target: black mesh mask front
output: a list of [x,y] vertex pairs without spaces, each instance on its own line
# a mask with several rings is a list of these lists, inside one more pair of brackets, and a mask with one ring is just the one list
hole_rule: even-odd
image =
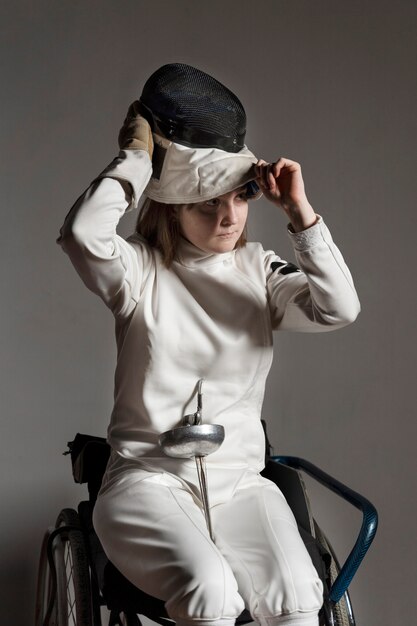
[[176,63],[164,65],[151,75],[145,84],[139,101],[141,114],[148,120],[153,131],[172,141],[194,148],[216,148],[237,154],[244,146],[246,127],[246,114],[240,101],[231,91],[211,76],[189,65]]

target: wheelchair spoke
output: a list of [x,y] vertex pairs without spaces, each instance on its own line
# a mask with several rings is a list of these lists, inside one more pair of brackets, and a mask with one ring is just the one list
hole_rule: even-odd
[[67,579],[67,586],[66,584],[67,595],[68,626],[77,626],[76,611],[76,602],[75,598],[74,577],[74,565],[72,556],[72,552],[70,548],[70,544],[66,541],[65,550],[65,567]]

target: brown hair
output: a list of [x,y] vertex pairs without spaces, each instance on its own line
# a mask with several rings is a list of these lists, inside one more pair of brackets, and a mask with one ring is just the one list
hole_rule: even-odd
[[[156,248],[161,253],[164,265],[169,268],[174,260],[178,260],[177,253],[181,235],[180,225],[177,216],[179,208],[185,205],[175,204],[167,204],[158,202],[151,199],[147,198],[141,208],[136,225],[136,232],[142,236],[148,243],[152,247]],[[247,231],[246,225],[240,237],[236,243],[235,248],[239,248],[245,246],[247,239]],[[188,204],[186,208],[191,209],[194,204]]]

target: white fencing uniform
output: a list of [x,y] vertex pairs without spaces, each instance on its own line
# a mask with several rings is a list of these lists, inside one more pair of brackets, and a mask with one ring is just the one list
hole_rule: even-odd
[[275,485],[252,470],[209,468],[210,507],[215,543],[209,537],[197,486],[195,466],[182,471],[182,479],[171,473],[151,472],[138,469],[134,462],[116,459],[107,476],[108,486],[104,485],[94,512],[94,523],[99,536],[103,537],[106,551],[111,561],[136,585],[151,595],[167,600],[166,609],[176,622],[233,622],[246,606],[259,624],[285,623],[301,617],[308,626],[317,624],[317,613],[322,603],[322,584],[301,539],[292,513],[282,495]]
[[[104,300],[115,316],[118,357],[115,379],[115,403],[107,436],[113,452],[95,510],[94,523],[108,556],[131,582],[165,601],[169,615],[178,622],[231,623],[246,605],[256,620],[264,624],[316,625],[322,588],[286,503],[278,489],[258,475],[264,464],[264,436],[260,418],[265,382],[272,360],[272,330],[327,331],[354,321],[360,308],[351,276],[322,219],[302,233],[289,233],[301,271],[255,243],[227,253],[209,254],[182,240],[178,258],[168,270],[162,263],[159,253],[135,234],[127,242],[116,234],[117,223],[129,205],[135,206],[149,179],[152,163],[144,151],[124,151],[84,193],[67,216],[59,241],[87,286]],[[204,422],[224,425],[226,437],[219,450],[207,458],[210,501],[216,545],[209,541],[199,499],[194,461],[166,458],[157,443],[160,433],[180,425],[183,415],[194,412],[197,380],[204,378]]]

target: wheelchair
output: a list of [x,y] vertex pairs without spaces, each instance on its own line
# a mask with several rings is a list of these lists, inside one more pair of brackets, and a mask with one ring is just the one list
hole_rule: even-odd
[[[48,529],[44,537],[40,553],[36,597],[35,626],[103,626],[102,607],[107,607],[107,626],[142,626],[141,617],[145,617],[162,626],[173,626],[174,622],[168,617],[163,602],[144,593],[127,580],[106,557],[92,524],[92,513],[110,453],[110,447],[103,438],[77,434],[64,454],[71,454],[74,481],[88,484],[89,500],[78,503],[78,511],[66,507],[60,512],[54,527]],[[288,456],[273,456],[265,430],[266,446],[266,463],[262,475],[276,483],[283,493],[295,516],[301,536],[324,585],[324,602],[319,617],[320,626],[355,626],[355,620],[348,591],[348,587],[373,540],[377,529],[378,518],[376,509],[369,501],[304,459]],[[362,524],[354,546],[344,564],[340,566],[331,544],[313,517],[302,473],[308,475],[351,504],[362,512]],[[246,609],[237,620],[238,626],[254,621]]]

